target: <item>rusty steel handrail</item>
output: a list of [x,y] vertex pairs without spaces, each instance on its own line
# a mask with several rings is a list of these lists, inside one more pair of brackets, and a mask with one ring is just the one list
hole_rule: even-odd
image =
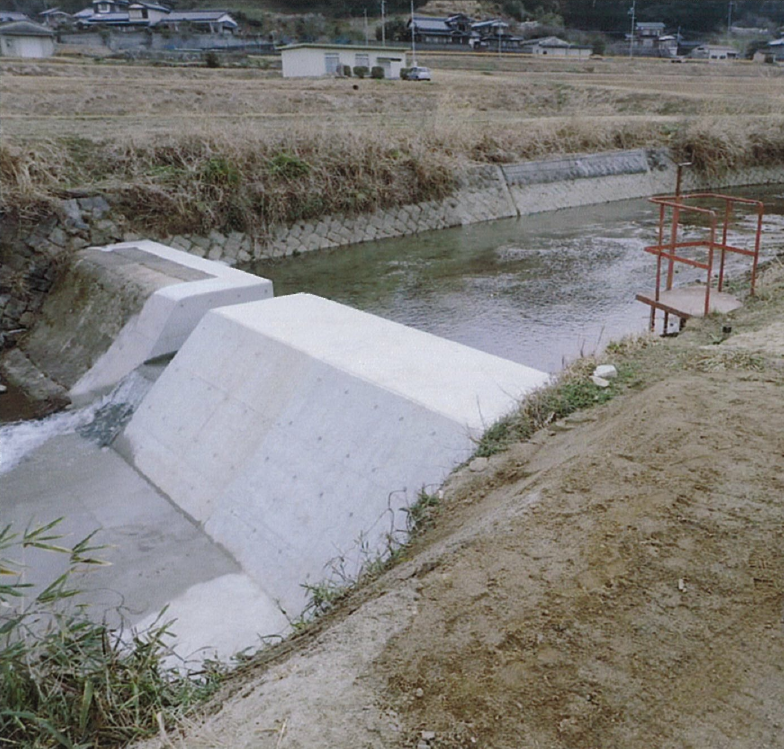
[[[666,257],[668,261],[667,278],[665,290],[668,291],[672,289],[675,262],[681,262],[707,271],[704,313],[708,314],[710,307],[710,294],[717,223],[717,214],[711,209],[686,205],[682,201],[685,196],[679,198],[659,197],[649,198],[650,202],[660,205],[659,230],[659,244],[645,247],[645,251],[657,256],[655,300],[660,302],[662,265],[662,258]],[[701,214],[707,216],[710,221],[710,236],[709,241],[678,243],[677,238],[681,212]],[[708,263],[701,263],[675,254],[678,247],[695,247],[708,246]],[[673,210],[671,234],[669,243],[664,244],[664,226],[665,212],[668,207]]]
[[[721,257],[717,288],[720,293],[723,288],[725,270],[726,252],[732,252],[753,258],[750,280],[750,295],[754,296],[756,288],[756,279],[761,241],[762,227],[764,212],[764,203],[759,200],[710,192],[700,193],[678,194],[676,189],[676,196],[664,196],[651,198],[650,201],[659,204],[671,205],[689,200],[716,200],[724,203],[724,218],[722,224],[722,241],[718,243],[714,242],[714,249],[721,249]],[[755,206],[757,217],[755,230],[754,249],[750,250],[732,245],[727,242],[730,221],[734,204],[741,204]],[[658,244],[662,244],[661,237],[662,229],[660,225],[660,240]],[[663,219],[662,210],[660,210],[660,223]]]

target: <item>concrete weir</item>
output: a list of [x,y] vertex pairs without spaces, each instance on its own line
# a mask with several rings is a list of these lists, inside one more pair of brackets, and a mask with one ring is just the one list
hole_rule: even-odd
[[317,583],[329,576],[330,561],[351,575],[362,561],[362,549],[379,550],[391,529],[405,525],[399,511],[415,501],[422,487],[434,487],[458,464],[471,454],[475,439],[528,392],[546,382],[545,373],[310,295],[300,294],[210,311],[148,393],[116,445],[119,452],[231,554],[263,590],[288,613],[299,614],[305,603],[304,583]]
[[[131,625],[149,624],[167,604],[180,656],[202,653],[226,658],[239,649],[258,645],[257,637],[282,633],[307,604],[303,585],[331,577],[330,562],[351,576],[367,556],[382,551],[388,534],[406,527],[402,510],[415,501],[422,487],[434,487],[472,453],[476,438],[527,393],[548,380],[542,372],[317,297],[301,294],[273,299],[271,282],[152,242],[133,242],[85,251],[48,302],[40,327],[31,335],[24,353],[37,367],[91,405],[55,415],[51,420],[0,428],[0,451],[13,444],[11,460],[0,461],[2,519],[18,527],[65,517],[64,529],[75,538],[97,531],[112,565],[88,576],[83,587],[98,616],[118,621],[111,608],[119,602]],[[30,577],[46,585],[48,559]],[[109,395],[96,396],[119,382]],[[177,351],[171,360],[155,358]]]
[[155,242],[145,240],[90,248],[79,252],[71,269],[48,297],[39,322],[23,345],[25,355],[38,369],[67,390],[70,398],[76,404],[84,403],[109,390],[144,361],[176,352],[206,311],[214,307],[269,298],[273,294],[272,283],[268,280],[199,258]]

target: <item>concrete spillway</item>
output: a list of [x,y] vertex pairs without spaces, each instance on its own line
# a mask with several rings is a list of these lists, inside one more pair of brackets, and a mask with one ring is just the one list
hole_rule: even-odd
[[[481,433],[548,377],[545,373],[304,293],[271,300],[270,282],[153,243],[141,242],[86,252],[71,286],[65,282],[27,352],[42,366],[56,356],[45,346],[49,334],[60,352],[73,346],[69,360],[52,364],[75,396],[86,398],[105,389],[146,360],[179,349],[170,363],[140,366],[132,375],[139,383],[90,412],[74,412],[74,429],[59,426],[48,443],[40,443],[4,475],[3,519],[24,526],[33,514],[40,523],[65,514],[75,535],[101,530],[110,539],[112,567],[99,571],[95,590],[116,592],[136,623],[152,616],[167,602],[185,653],[210,645],[223,657],[260,635],[280,633],[305,604],[303,585],[327,579],[333,559],[348,574],[354,573],[366,555],[383,550],[388,532],[406,525],[401,510],[413,503],[422,487],[435,487],[455,466],[470,456]],[[112,287],[122,309],[110,316]],[[123,418],[105,428],[119,412]]]
[[288,611],[300,611],[304,603],[302,584],[318,582],[327,575],[325,568],[333,558],[350,571],[357,567],[360,540],[374,551],[380,548],[396,513],[414,502],[423,486],[439,484],[449,471],[471,454],[476,437],[547,377],[543,373],[311,295],[292,296],[218,310],[208,313],[141,404],[117,445],[122,455],[226,548],[269,595]]
[[221,264],[199,258],[152,241],[138,241],[86,249],[78,253],[69,272],[57,285],[45,303],[40,320],[23,345],[26,356],[39,370],[68,391],[70,399],[77,403],[85,403],[108,390],[145,360],[176,352],[207,310],[215,307],[273,297],[272,284],[269,280],[238,271]]

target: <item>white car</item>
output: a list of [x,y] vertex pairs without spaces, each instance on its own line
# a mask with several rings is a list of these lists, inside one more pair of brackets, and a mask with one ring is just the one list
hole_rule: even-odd
[[431,81],[431,70],[426,67],[417,66],[409,68],[407,75],[407,80],[422,81]]

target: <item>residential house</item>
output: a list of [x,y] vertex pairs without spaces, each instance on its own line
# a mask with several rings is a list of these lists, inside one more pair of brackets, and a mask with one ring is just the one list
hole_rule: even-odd
[[554,36],[527,40],[522,44],[521,51],[529,54],[556,57],[585,58],[589,57],[592,53],[592,47],[587,45],[580,45],[574,44]]
[[31,58],[42,58],[52,56],[54,52],[54,35],[52,30],[40,24],[29,21],[16,21],[0,25],[0,56]]
[[65,26],[69,26],[73,23],[74,19],[72,15],[57,8],[53,8],[44,11],[38,14],[43,24],[50,28],[57,29]]
[[650,48],[657,47],[659,40],[664,34],[665,24],[661,22],[638,22],[635,26],[635,43],[640,46]]
[[406,64],[407,48],[349,45],[304,43],[290,45],[280,48],[283,77],[318,77],[342,75],[344,67],[363,67],[369,70],[376,66],[383,69],[385,78],[400,79],[400,71]]
[[409,19],[407,23],[410,33],[413,29],[414,38],[417,43],[454,45],[452,44],[468,45],[472,35],[472,29],[473,19],[463,14],[455,14],[444,18],[440,18],[421,16],[415,16]]
[[23,21],[32,21],[26,14],[20,12],[12,11],[0,10],[0,23],[7,23]]
[[178,31],[185,27],[195,31],[216,34],[233,34],[238,28],[238,24],[226,10],[191,10],[175,11],[166,5],[149,2],[130,2],[126,0],[92,0],[91,6],[75,14],[76,23],[84,28],[99,26],[107,26],[123,30],[145,29]]
[[474,36],[472,46],[476,49],[483,49],[516,52],[520,50],[524,41],[521,37],[513,36],[509,31],[509,24],[499,19],[491,19],[485,21],[474,23],[472,29]]
[[784,37],[770,42],[766,46],[756,51],[753,57],[754,62],[784,62]]

